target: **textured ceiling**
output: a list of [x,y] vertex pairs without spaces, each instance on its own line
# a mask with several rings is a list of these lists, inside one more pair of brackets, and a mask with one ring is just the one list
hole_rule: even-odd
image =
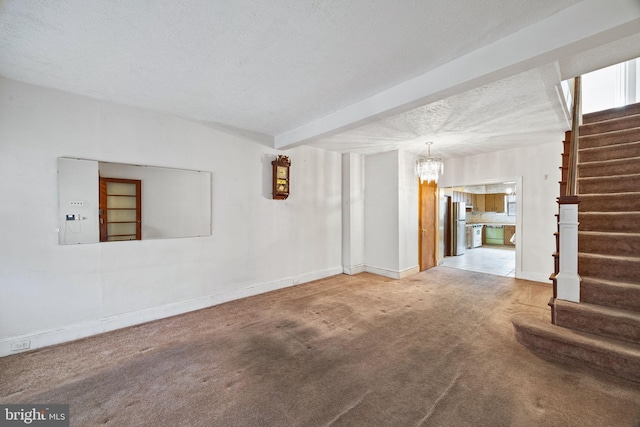
[[[0,0],[0,75],[15,80],[169,114],[270,138],[304,127],[459,58],[498,42],[575,5],[598,4],[598,0],[409,0],[400,2],[385,0],[273,0],[193,0],[189,1],[71,0],[42,1],[30,0]],[[507,78],[373,124],[314,142],[317,146],[342,151],[372,152],[433,140],[442,147],[442,155],[471,152],[473,147],[504,147],[539,133],[554,132],[561,127],[562,116],[551,92],[550,74],[557,84],[558,74],[552,75],[539,61],[528,69],[542,68]],[[529,117],[530,123],[515,114],[516,109]],[[609,0],[626,5],[636,0]],[[461,129],[464,141],[454,136]]]
[[426,141],[433,142],[432,155],[438,157],[456,157],[531,145],[542,142],[561,141],[564,132],[569,126],[556,88],[559,78],[557,71],[553,65],[533,70],[444,99],[379,121],[314,142],[314,146],[333,151],[369,154],[397,149],[404,149],[418,153],[426,153]]

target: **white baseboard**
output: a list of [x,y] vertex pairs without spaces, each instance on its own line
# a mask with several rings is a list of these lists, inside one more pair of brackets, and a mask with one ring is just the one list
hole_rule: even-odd
[[516,278],[533,281],[539,282],[543,282],[551,285],[551,281],[549,279],[549,275],[547,274],[538,273],[534,272],[516,271],[516,275],[515,273]]
[[340,267],[335,267],[335,268],[313,272],[308,273],[298,276],[293,280],[293,284],[300,284],[309,282],[321,279],[335,275],[342,274],[344,270]]
[[420,272],[420,268],[417,264],[416,266],[411,267],[400,271],[400,278],[404,278],[414,274],[416,274]]
[[[124,313],[97,319],[72,324],[55,329],[43,330],[21,335],[8,337],[0,340],[0,357],[71,341],[114,330],[136,325],[209,307],[234,300],[320,279],[343,273],[341,266],[335,268],[307,273],[299,276],[291,277],[269,282],[254,284],[231,291],[207,295],[183,301],[150,308],[128,313]],[[29,347],[21,350],[11,350],[11,344],[29,341]]]
[[343,273],[349,275],[353,275],[361,273],[366,271],[365,269],[365,265],[363,264],[358,264],[360,265],[348,266],[343,266]]
[[394,270],[378,267],[367,265],[365,265],[365,271],[374,274],[395,279],[401,279],[408,276],[419,272],[419,266],[415,266],[402,270]]

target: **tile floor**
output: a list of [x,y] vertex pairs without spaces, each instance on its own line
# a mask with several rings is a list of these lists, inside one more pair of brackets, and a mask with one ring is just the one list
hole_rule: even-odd
[[486,273],[503,276],[511,277],[515,277],[515,265],[516,255],[515,248],[510,246],[484,246],[471,249],[467,249],[463,255],[445,257],[442,265],[459,269]]

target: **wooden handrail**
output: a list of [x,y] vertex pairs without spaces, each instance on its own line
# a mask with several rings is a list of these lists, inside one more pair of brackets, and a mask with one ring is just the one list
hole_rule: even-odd
[[577,193],[577,164],[578,150],[579,128],[582,123],[581,80],[581,76],[576,76],[574,79],[574,84],[572,114],[572,124],[571,139],[569,153],[569,160],[566,191],[566,196],[575,196]]

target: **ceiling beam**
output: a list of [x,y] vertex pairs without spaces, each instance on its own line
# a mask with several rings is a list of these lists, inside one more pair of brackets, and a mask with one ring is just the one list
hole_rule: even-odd
[[586,0],[493,43],[393,87],[312,122],[274,137],[274,148],[287,149],[329,136],[445,98],[558,60],[640,32],[640,2],[636,0]]

